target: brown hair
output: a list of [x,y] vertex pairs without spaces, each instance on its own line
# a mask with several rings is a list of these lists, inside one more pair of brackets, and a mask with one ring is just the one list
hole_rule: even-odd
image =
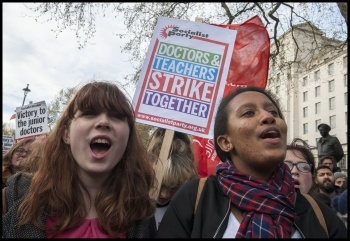
[[138,220],[151,218],[155,211],[154,201],[150,198],[149,193],[154,187],[155,175],[147,152],[142,144],[135,126],[134,112],[131,103],[116,85],[111,83],[94,81],[83,86],[75,95],[69,103],[46,141],[39,167],[32,180],[28,195],[20,207],[18,213],[21,225],[31,221],[39,228],[45,229],[45,223],[41,223],[39,216],[44,212],[55,218],[55,225],[52,232],[57,233],[80,224],[86,217],[88,208],[83,200],[83,192],[88,195],[88,191],[77,174],[78,166],[73,157],[70,147],[63,140],[65,129],[68,128],[77,111],[92,111],[96,113],[106,112],[110,115],[117,115],[121,118],[125,118],[129,126],[130,130],[127,146],[122,158],[105,181],[95,199],[95,205],[99,223],[102,229],[109,234],[116,235],[124,234]]
[[[294,138],[291,144],[287,145],[287,150],[289,150],[293,152],[295,156],[299,156],[298,157],[303,159],[307,161],[307,163],[311,165],[311,173],[313,174],[315,170],[315,159],[311,151],[310,150],[310,146],[303,140],[299,138]],[[296,151],[298,151],[303,155],[300,157]]]
[[[326,159],[330,159],[332,161],[333,167],[336,166],[337,163],[336,162],[333,156],[322,156],[319,160],[319,165],[323,165],[323,161]],[[333,170],[332,171],[333,173]]]
[[16,172],[13,167],[12,163],[12,159],[17,150],[18,149],[29,143],[31,143],[36,139],[32,138],[27,138],[22,140],[21,140],[13,145],[5,154],[2,159],[2,185],[3,189],[6,185],[6,182],[9,177],[16,173]]
[[[317,186],[314,180],[315,163],[315,159],[311,151],[310,150],[310,146],[303,140],[299,138],[294,138],[291,143],[292,144],[287,145],[287,150],[288,150],[292,151],[294,155],[307,161],[308,165],[309,163],[311,167],[312,183],[312,185],[308,193],[308,194],[312,195],[316,194]],[[300,154],[297,152],[300,152],[302,156],[297,156]]]
[[21,171],[22,172],[29,174],[33,174],[37,171],[39,167],[39,163],[40,159],[41,158],[45,143],[46,143],[46,136],[41,136],[43,137],[37,137],[31,144],[31,152],[26,159],[26,160],[23,164]]

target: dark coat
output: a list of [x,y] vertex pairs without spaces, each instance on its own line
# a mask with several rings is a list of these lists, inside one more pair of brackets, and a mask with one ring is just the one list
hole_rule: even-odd
[[[198,179],[192,180],[184,184],[174,196],[163,218],[158,230],[156,238],[222,238],[227,227],[230,211],[230,207],[231,203],[229,199],[221,190],[216,176],[210,176],[207,180],[203,188],[202,195],[197,208],[196,215],[193,215],[198,186]],[[319,222],[317,217],[309,203],[299,192],[296,199],[296,216],[294,226],[300,233],[303,238],[327,238],[326,233]],[[318,204],[325,218],[330,238],[347,238],[347,230],[343,223],[331,208],[322,203],[317,201]]]
[[338,138],[328,135],[328,136],[320,138],[317,143],[318,157],[320,158],[323,156],[331,156],[338,162],[342,159],[344,155],[344,150],[343,152],[342,146]]

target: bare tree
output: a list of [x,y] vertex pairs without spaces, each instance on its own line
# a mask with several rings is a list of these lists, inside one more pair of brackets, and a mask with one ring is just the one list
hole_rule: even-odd
[[337,2],[337,4],[342,15],[343,16],[346,23],[347,24],[348,24],[347,17],[347,2]]
[[[36,15],[36,20],[42,22],[52,21],[57,23],[57,29],[52,29],[57,35],[68,28],[73,29],[76,33],[79,48],[84,48],[97,31],[95,24],[96,16],[110,14],[124,17],[124,23],[127,28],[127,33],[116,33],[117,37],[127,39],[127,43],[121,50],[132,55],[130,61],[135,71],[131,74],[125,77],[126,81],[137,83],[151,37],[159,16],[188,20],[193,20],[197,15],[204,19],[204,23],[215,24],[241,23],[256,15],[260,16],[266,26],[275,49],[271,54],[272,60],[281,53],[278,38],[284,33],[291,30],[300,23],[309,23],[316,27],[315,35],[319,34],[319,30],[328,33],[327,38],[347,41],[347,3],[343,2],[296,3],[278,2],[252,2],[244,3],[220,2],[216,3],[178,2],[164,2],[126,3],[120,2],[116,3],[66,2],[47,2],[43,3],[36,3],[34,7],[29,7]],[[296,48],[296,60],[300,49]]]

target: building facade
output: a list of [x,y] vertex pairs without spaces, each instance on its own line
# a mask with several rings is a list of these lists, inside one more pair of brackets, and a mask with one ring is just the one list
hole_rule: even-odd
[[[338,40],[326,38],[322,32],[310,23],[306,23],[295,26],[279,38],[280,43],[279,48],[280,54],[275,58],[270,61],[269,75],[267,89],[271,90],[278,98],[286,120],[288,128],[287,141],[289,143],[295,138],[300,138],[307,142],[312,148],[316,163],[318,163],[317,152],[317,141],[321,137],[317,127],[320,123],[325,123],[331,126],[330,135],[337,137],[342,145],[345,155],[338,165],[346,173],[348,168],[347,131],[347,125],[348,121],[347,117],[348,93],[347,66],[347,44]],[[274,43],[271,47],[271,56],[276,50],[276,46]]]

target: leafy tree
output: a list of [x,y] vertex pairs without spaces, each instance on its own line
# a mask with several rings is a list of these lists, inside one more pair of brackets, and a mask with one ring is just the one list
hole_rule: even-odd
[[154,127],[140,123],[136,123],[136,127],[138,131],[143,144],[146,149],[147,147],[149,142],[150,136],[151,131]]
[[[311,23],[321,30],[330,29],[328,32],[330,38],[347,40],[347,2],[322,2],[298,3],[276,2],[248,2],[244,3],[222,2],[213,3],[193,2],[149,2],[125,3],[121,2],[117,3],[67,2],[45,2],[43,3],[36,3],[34,7],[28,7],[34,12],[38,14],[35,18],[44,22],[52,21],[57,23],[57,29],[53,29],[57,36],[63,31],[69,28],[73,29],[76,33],[79,48],[85,47],[89,39],[93,38],[96,31],[95,22],[96,16],[110,14],[124,17],[124,22],[127,27],[127,33],[117,33],[116,36],[120,38],[124,38],[128,40],[122,50],[132,56],[130,60],[135,71],[131,74],[124,77],[130,82],[136,83],[139,78],[139,76],[148,46],[151,37],[159,16],[169,17],[178,19],[191,20],[194,16],[198,16],[202,18],[204,23],[214,23],[218,24],[235,23],[240,23],[257,14],[263,20],[270,35],[271,40],[277,48],[271,55],[272,60],[281,53],[278,37],[290,29],[293,31],[294,26],[300,23]],[[296,53],[301,50],[297,46]],[[113,11],[109,14],[107,10]]]
[[11,123],[10,123],[4,122],[6,123],[2,123],[2,133],[3,135],[7,135],[14,136],[15,134],[15,130]]
[[58,118],[64,108],[73,95],[74,95],[76,88],[72,87],[74,88],[61,89],[53,101],[49,104],[47,109],[48,115],[48,124],[50,131],[57,121]]

